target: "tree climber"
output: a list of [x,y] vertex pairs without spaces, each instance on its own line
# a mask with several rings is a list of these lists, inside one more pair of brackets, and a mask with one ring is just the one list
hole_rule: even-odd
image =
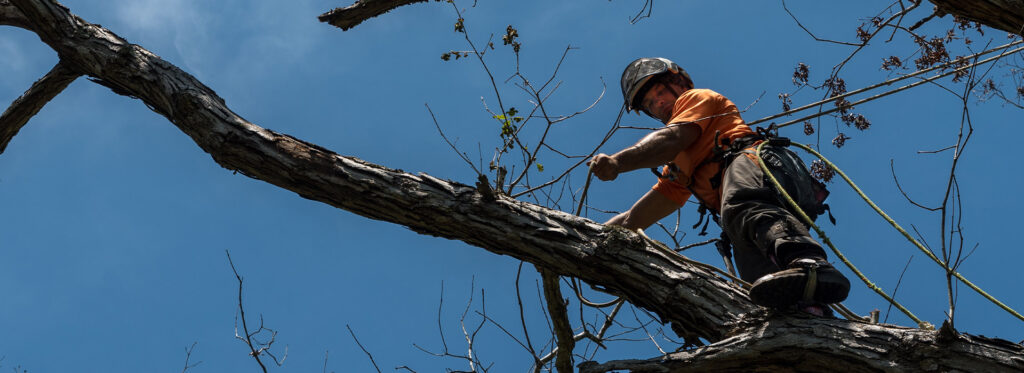
[[828,208],[822,203],[828,194],[823,184],[812,178],[801,160],[785,147],[789,140],[768,137],[754,132],[742,120],[735,105],[719,93],[706,89],[695,89],[688,73],[672,61],[662,58],[640,58],[629,64],[622,75],[621,86],[627,111],[641,111],[663,123],[665,127],[648,134],[635,144],[612,155],[598,154],[589,163],[592,173],[603,181],[613,180],[621,173],[643,168],[652,168],[658,177],[658,182],[627,211],[610,219],[606,224],[623,226],[629,229],[646,228],[681,207],[691,195],[698,200],[703,220],[706,210],[722,226],[723,243],[734,245],[736,265],[741,278],[754,284],[749,293],[752,301],[763,306],[777,308],[793,306],[818,315],[828,312],[824,305],[844,301],[849,291],[849,281],[826,261],[826,252],[809,234],[807,227],[794,216],[759,167],[753,148],[762,141],[770,141],[762,150],[762,157],[786,190],[813,219]]

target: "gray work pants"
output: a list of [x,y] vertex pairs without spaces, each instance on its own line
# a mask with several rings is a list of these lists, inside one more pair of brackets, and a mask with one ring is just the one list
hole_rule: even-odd
[[[753,282],[764,275],[781,270],[794,259],[808,257],[826,258],[825,252],[817,242],[810,237],[807,226],[789,210],[771,182],[767,180],[756,161],[751,159],[745,153],[736,156],[723,172],[722,185],[721,226],[732,242],[737,269],[742,280]],[[765,146],[762,155],[772,172],[787,191],[809,215],[813,220],[820,212],[817,193],[823,193],[814,188],[816,181],[812,179],[803,163],[793,152],[786,148]]]

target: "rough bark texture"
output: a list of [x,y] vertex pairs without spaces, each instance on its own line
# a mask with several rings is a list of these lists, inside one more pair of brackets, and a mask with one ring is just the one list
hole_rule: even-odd
[[59,62],[45,76],[33,84],[26,93],[14,101],[11,105],[0,117],[0,153],[3,153],[10,141],[27,122],[33,116],[39,112],[43,106],[55,97],[80,75],[72,71],[63,62]]
[[745,291],[672,252],[653,246],[634,233],[597,224],[589,220],[495,194],[483,184],[476,188],[422,174],[416,175],[364,162],[254,125],[232,112],[221,98],[195,78],[139,46],[131,44],[102,27],[85,22],[52,0],[0,0],[0,23],[29,28],[56,51],[63,62],[119,93],[136,97],[184,131],[221,166],[293,191],[299,195],[371,218],[403,225],[419,233],[461,240],[489,251],[527,261],[562,275],[571,275],[605,288],[654,313],[690,341],[702,338],[717,343],[701,349],[675,354],[663,359],[587,365],[588,371],[606,371],[614,364],[640,371],[688,371],[692,370],[751,371],[799,363],[792,371],[823,370],[825,366],[866,371],[951,370],[1024,371],[1024,349],[1010,342],[929,331],[837,320],[807,319],[784,315],[767,315],[749,302]]
[[748,323],[730,338],[708,346],[648,360],[624,360],[598,364],[590,362],[579,365],[582,373],[592,373],[626,370],[634,372],[823,372],[832,371],[858,373],[881,372],[1021,372],[1024,367],[1024,346],[1005,341],[957,334],[944,328],[939,332],[862,323],[794,317],[784,318],[770,318],[766,323]]
[[575,341],[571,325],[568,318],[565,301],[560,290],[560,277],[551,272],[542,268],[537,268],[542,277],[543,287],[546,302],[557,340],[556,369],[558,373],[570,373],[573,371],[572,366],[573,359],[572,355],[575,347]]
[[1024,23],[1024,0],[929,0],[943,13],[954,14],[983,24],[990,27],[1016,34],[1021,34]]
[[425,2],[430,0],[358,0],[354,4],[347,7],[334,9],[323,14],[318,17],[321,22],[325,22],[338,27],[343,30],[347,30],[359,24],[367,19],[383,14],[395,8],[406,5],[416,3]]

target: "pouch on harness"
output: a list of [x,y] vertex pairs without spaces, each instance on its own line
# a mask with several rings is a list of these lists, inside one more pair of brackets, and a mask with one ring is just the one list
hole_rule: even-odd
[[[712,154],[700,162],[694,169],[698,169],[709,163],[718,163],[718,171],[709,179],[711,187],[717,190],[721,187],[723,173],[738,156],[745,154],[756,155],[754,147],[762,142],[768,142],[761,150],[761,157],[773,175],[782,182],[784,189],[798,201],[798,206],[813,218],[827,212],[831,223],[836,224],[828,205],[824,203],[829,193],[825,185],[812,176],[802,160],[786,148],[791,144],[788,138],[776,136],[767,130],[758,129],[758,133],[742,137],[732,141],[725,139],[719,140],[720,133],[716,132],[715,143]],[[659,177],[675,181],[686,186],[700,204],[698,211],[700,215],[694,229],[704,224],[699,234],[705,236],[709,220],[713,220],[721,227],[717,210],[712,208],[692,189],[693,180],[676,180],[676,174],[680,170],[675,164],[669,163],[666,167],[664,174],[658,172],[656,167],[651,170]],[[732,273],[732,261],[731,242],[723,228],[720,240],[715,245]],[[776,189],[775,194],[779,204],[795,214],[783,198],[781,193]],[[763,175],[764,185],[772,185],[767,175]]]

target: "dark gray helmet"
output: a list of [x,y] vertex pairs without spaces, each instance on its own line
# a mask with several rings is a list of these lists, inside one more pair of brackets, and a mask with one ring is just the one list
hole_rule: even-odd
[[688,81],[692,81],[686,71],[672,61],[665,58],[655,57],[657,58],[640,58],[630,63],[623,72],[621,79],[621,86],[626,106],[627,112],[634,110],[640,110],[634,105],[637,94],[650,79],[656,75],[668,72],[677,73],[683,75]]

